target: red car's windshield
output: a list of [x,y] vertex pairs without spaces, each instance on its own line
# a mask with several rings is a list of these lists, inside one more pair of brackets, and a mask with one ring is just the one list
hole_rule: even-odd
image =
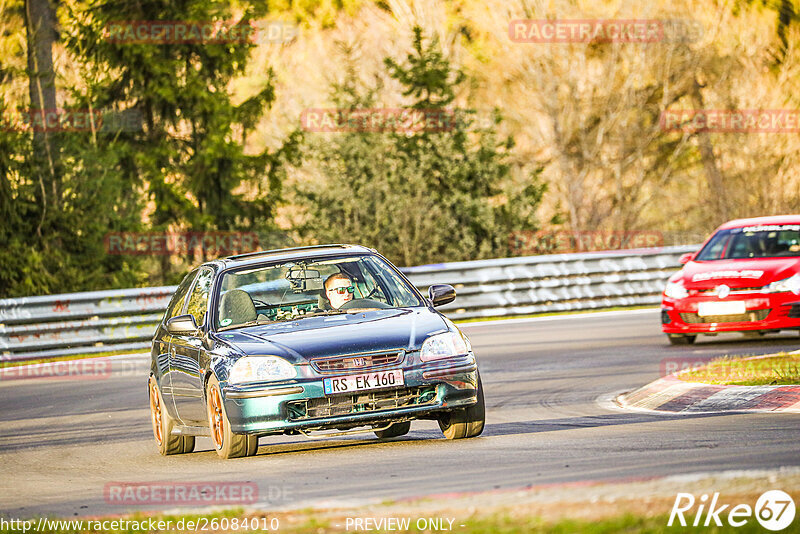
[[717,232],[696,257],[694,261],[707,261],[727,259],[763,258],[780,257],[795,257],[800,256],[800,223],[794,224],[762,225],[721,230]]

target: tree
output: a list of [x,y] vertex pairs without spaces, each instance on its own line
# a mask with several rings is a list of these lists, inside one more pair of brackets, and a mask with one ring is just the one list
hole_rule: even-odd
[[[25,0],[25,10],[24,15],[27,43],[27,60],[29,83],[30,110],[32,116],[42,116],[57,109],[55,74],[53,67],[53,48],[56,38],[54,9],[49,0]],[[59,208],[60,194],[60,156],[56,133],[45,127],[33,129],[33,155],[35,163],[34,170],[40,185],[40,201],[42,208],[42,219],[46,218],[48,207],[56,212]],[[41,235],[41,221],[36,232]]]
[[[247,154],[244,147],[247,136],[275,98],[271,78],[262,88],[238,105],[234,104],[229,87],[231,81],[245,72],[253,43],[247,41],[140,44],[113,41],[108,38],[108,26],[118,21],[213,21],[232,21],[234,9],[228,1],[184,0],[177,2],[160,0],[155,2],[118,4],[92,0],[83,10],[72,15],[80,21],[70,35],[68,45],[75,56],[81,58],[88,86],[87,92],[78,98],[97,107],[112,108],[128,107],[141,111],[144,130],[123,140],[118,150],[125,155],[118,169],[122,179],[133,187],[143,187],[154,208],[148,219],[154,230],[229,231],[237,230],[266,231],[274,228],[274,209],[280,200],[284,161],[296,159],[299,134],[293,134],[279,150]],[[237,27],[248,28],[253,18],[263,13],[260,2],[242,2]],[[162,282],[173,281],[187,265],[183,263],[175,269],[165,256],[161,261]]]
[[[377,248],[402,265],[503,256],[509,253],[509,236],[512,231],[537,229],[535,210],[544,191],[537,174],[514,181],[507,157],[514,144],[509,138],[498,142],[495,128],[500,119],[487,128],[473,130],[469,120],[459,120],[452,107],[458,87],[466,78],[442,53],[436,39],[425,39],[420,28],[415,26],[412,50],[401,63],[388,57],[384,63],[391,78],[399,82],[404,96],[412,100],[410,108],[428,116],[435,115],[454,118],[443,132],[430,127],[407,131],[334,133],[312,140],[307,152],[323,184],[310,180],[299,190],[308,210],[308,223],[303,230],[307,239],[317,242],[356,242]],[[352,63],[344,82],[333,87],[332,98],[338,108],[346,112],[375,106],[378,91],[359,87]]]

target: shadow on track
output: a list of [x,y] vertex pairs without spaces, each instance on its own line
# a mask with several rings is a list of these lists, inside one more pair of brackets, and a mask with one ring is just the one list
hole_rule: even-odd
[[481,436],[498,436],[536,433],[620,425],[645,423],[675,420],[681,420],[736,415],[740,415],[746,412],[731,412],[727,413],[695,414],[678,415],[658,414],[653,415],[636,413],[628,414],[608,414],[592,416],[584,416],[545,420],[538,420],[534,421],[487,424]]

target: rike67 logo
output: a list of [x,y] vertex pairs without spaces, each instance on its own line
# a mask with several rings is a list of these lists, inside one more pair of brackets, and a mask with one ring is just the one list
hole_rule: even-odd
[[724,522],[733,527],[740,527],[746,525],[754,516],[758,523],[764,528],[771,531],[781,531],[791,525],[795,517],[795,504],[791,496],[780,490],[771,490],[762,494],[757,500],[754,508],[747,504],[724,504],[719,501],[720,494],[716,492],[712,495],[709,503],[709,495],[703,493],[698,500],[694,495],[687,493],[678,493],[670,514],[667,526],[678,524],[682,526],[704,527],[715,526],[722,527]]

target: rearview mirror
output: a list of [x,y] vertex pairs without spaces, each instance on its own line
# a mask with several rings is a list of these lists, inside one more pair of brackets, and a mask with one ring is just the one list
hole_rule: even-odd
[[454,301],[456,297],[456,291],[451,285],[445,284],[436,284],[429,287],[428,295],[434,307],[440,306]]
[[286,277],[289,282],[294,293],[306,292],[324,289],[324,282],[318,270],[299,268],[296,267],[291,269],[286,273]]
[[179,315],[168,320],[166,324],[167,333],[174,335],[178,335],[193,334],[197,332],[198,327],[193,316],[189,314],[184,315]]
[[696,254],[695,252],[689,252],[691,253],[686,253],[680,256],[679,261],[679,263],[683,265],[693,260]]

